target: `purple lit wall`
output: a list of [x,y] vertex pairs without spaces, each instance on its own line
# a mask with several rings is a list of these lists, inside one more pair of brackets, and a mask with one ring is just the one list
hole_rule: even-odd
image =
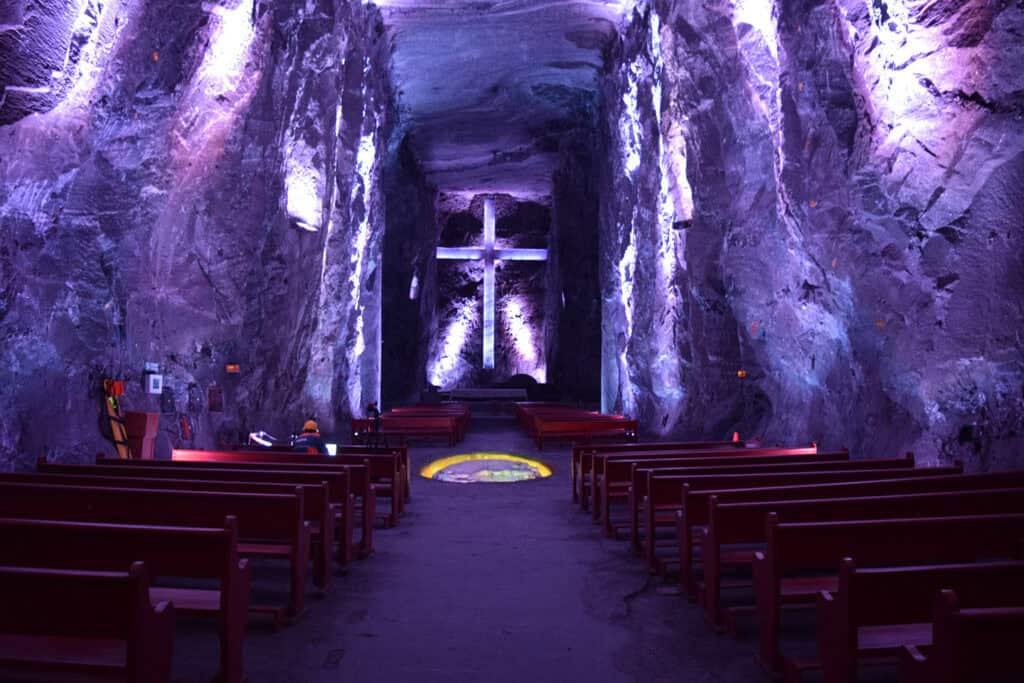
[[721,436],[733,430],[783,441],[818,439],[827,447],[846,445],[867,456],[914,450],[925,462],[963,458],[975,469],[1024,465],[1024,349],[1016,331],[1024,327],[1024,70],[1024,8],[1008,3],[785,2],[709,5],[678,2],[640,3],[616,47],[604,85],[607,162],[602,190],[603,394],[606,409],[636,413],[650,432]]
[[[304,416],[316,414],[327,429],[379,395],[380,337],[381,163],[389,142],[393,109],[378,14],[358,3],[239,0],[205,3],[42,0],[6,3],[0,15],[0,294],[0,470],[44,455],[71,460],[114,450],[100,435],[100,379],[112,376],[127,380],[127,408],[162,413],[158,454],[176,445],[213,446],[258,427],[287,435]],[[145,362],[158,363],[168,385],[167,396],[148,396],[141,387]],[[212,385],[224,392],[223,412],[210,411],[207,402]],[[178,428],[183,416],[195,428],[191,439]],[[228,362],[242,366],[238,375],[225,373]]]

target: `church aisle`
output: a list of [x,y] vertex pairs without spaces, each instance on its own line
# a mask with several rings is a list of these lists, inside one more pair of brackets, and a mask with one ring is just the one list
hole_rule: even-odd
[[[465,442],[454,448],[415,447],[411,452],[415,471],[437,457],[476,450],[499,450],[536,456],[555,466],[550,479],[516,484],[447,484],[415,478],[411,503],[398,528],[378,531],[376,556],[355,565],[326,599],[310,599],[307,617],[276,634],[260,625],[250,626],[246,641],[246,667],[251,683],[307,681],[468,682],[521,683],[663,681],[754,681],[762,678],[751,657],[749,644],[712,635],[700,620],[700,612],[677,596],[665,595],[661,579],[649,579],[642,564],[628,555],[624,543],[602,540],[594,524],[568,501],[568,451],[564,447],[539,453],[510,422],[497,427],[474,424]],[[177,675],[192,668],[182,647],[194,654],[209,647],[209,641],[178,638]]]

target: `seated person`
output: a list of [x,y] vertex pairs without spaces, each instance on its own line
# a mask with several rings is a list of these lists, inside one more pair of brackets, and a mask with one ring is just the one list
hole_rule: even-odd
[[302,432],[293,442],[293,450],[298,452],[328,454],[328,450],[326,444],[320,434],[317,422],[311,418],[304,423]]

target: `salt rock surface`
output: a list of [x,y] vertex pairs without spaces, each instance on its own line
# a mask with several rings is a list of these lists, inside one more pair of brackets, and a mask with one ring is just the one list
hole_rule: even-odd
[[[379,13],[358,3],[241,0],[205,3],[34,0],[6,4],[0,20],[0,90],[6,95],[0,110],[0,341],[0,468],[29,465],[37,456],[74,460],[113,450],[102,437],[100,381],[112,376],[127,380],[127,408],[162,413],[157,455],[166,455],[171,447],[236,442],[253,428],[287,435],[296,416],[316,414],[327,428],[378,394],[379,260],[383,215],[379,175],[393,126],[391,95]],[[143,393],[144,363],[158,362],[168,387],[163,398]],[[213,384],[224,394],[223,412],[206,410]],[[240,364],[241,374],[227,374],[225,364]]]
[[963,458],[974,469],[1019,466],[1024,438],[1024,352],[1018,332],[1024,322],[1024,192],[1023,42],[1024,8],[1010,4],[937,2],[924,5],[844,2],[717,3],[661,2],[638,8],[611,61],[616,65],[603,84],[610,170],[601,192],[605,405],[638,413],[649,430],[687,435],[726,434],[729,429],[786,442],[811,440],[867,456],[914,450],[925,463]]

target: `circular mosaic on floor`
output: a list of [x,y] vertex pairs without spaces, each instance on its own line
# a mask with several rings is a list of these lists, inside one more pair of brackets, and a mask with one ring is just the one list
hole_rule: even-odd
[[461,483],[507,483],[545,478],[551,476],[552,472],[551,468],[542,462],[511,454],[479,452],[451,456],[434,461],[422,468],[420,473],[422,477],[439,481]]

